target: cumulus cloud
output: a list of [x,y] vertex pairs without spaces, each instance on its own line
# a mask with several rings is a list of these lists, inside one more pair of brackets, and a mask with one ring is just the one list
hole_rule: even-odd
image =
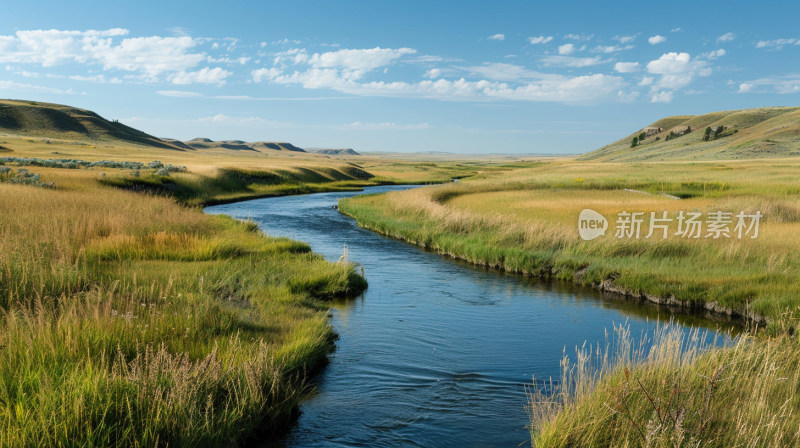
[[[349,49],[323,54],[312,54],[304,49],[297,49],[275,55],[273,67],[263,67],[252,72],[252,81],[257,82],[270,82],[276,84],[297,85],[310,89],[330,89],[349,94],[368,96],[403,96],[430,98],[444,100],[493,100],[583,102],[606,98],[619,99],[624,96],[625,82],[621,77],[598,74],[571,77],[554,74],[544,74],[510,64],[487,64],[460,69],[485,78],[475,80],[466,78],[448,79],[443,77],[445,71],[428,71],[426,79],[415,81],[368,80],[368,75],[381,74],[385,67],[403,60],[407,56],[416,53],[411,49],[376,49],[368,50]],[[582,58],[568,58],[578,60]]]
[[565,44],[558,47],[558,53],[561,55],[568,55],[574,52],[575,48],[574,44],[568,43],[569,44]]
[[[6,62],[26,64],[36,64],[47,67],[70,63],[102,66],[103,70],[116,70],[136,73],[139,78],[150,81],[157,81],[165,74],[179,74],[197,66],[206,58],[205,54],[194,49],[202,42],[189,36],[170,36],[128,37],[129,31],[120,27],[106,30],[21,30],[10,36],[0,36],[0,62]],[[196,79],[203,79],[202,75]]]
[[658,79],[650,81],[651,85],[651,100],[655,102],[669,102],[672,98],[672,90],[676,90],[686,86],[694,80],[698,75],[702,77],[711,75],[712,70],[708,65],[707,61],[696,59],[692,59],[688,53],[669,52],[664,54],[657,59],[649,62],[646,67],[648,73],[655,75],[659,75]]
[[617,62],[614,67],[615,71],[622,73],[632,73],[640,70],[640,66],[639,62]]
[[662,43],[666,41],[666,37],[659,35],[654,35],[656,36],[651,36],[648,40],[648,42],[652,45],[654,45]]
[[673,97],[673,92],[669,91],[659,91],[651,94],[651,102],[656,103],[662,102],[663,103],[668,103],[672,101]]
[[717,42],[728,42],[732,41],[736,38],[735,34],[731,32],[727,32],[716,39]]
[[659,59],[651,61],[646,65],[649,73],[665,75],[666,74],[675,74],[687,72],[691,63],[691,56],[687,53],[670,52],[661,55]]
[[502,41],[505,39],[505,35],[500,33],[498,33],[488,37],[487,39],[492,40]]
[[540,36],[536,37],[529,37],[528,40],[530,44],[544,44],[548,43],[553,40],[553,36]]

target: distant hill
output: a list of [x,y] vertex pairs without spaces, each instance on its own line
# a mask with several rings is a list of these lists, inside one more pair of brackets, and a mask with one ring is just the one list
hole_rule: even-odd
[[329,155],[335,155],[333,156],[341,155],[358,156],[360,154],[351,148],[343,148],[339,149],[329,148],[306,148],[307,153],[308,152]]
[[258,150],[266,150],[287,151],[296,152],[307,152],[302,148],[297,147],[290,143],[286,142],[270,142],[260,141],[258,142],[247,143],[251,148]]
[[[695,116],[674,116],[659,120],[615,142],[579,157],[578,160],[593,160],[615,162],[678,160],[748,159],[758,158],[800,156],[800,107],[773,107],[716,112]],[[633,138],[644,137],[632,148]],[[707,137],[706,128],[711,130]]]
[[196,150],[219,149],[255,151],[253,148],[245,144],[245,142],[237,140],[215,141],[205,138],[196,138],[182,143]]
[[0,132],[30,136],[79,140],[117,140],[169,149],[182,151],[186,149],[115,121],[110,121],[91,111],[57,104],[15,100],[0,100]]
[[206,138],[196,138],[191,140],[184,142],[187,146],[198,150],[211,149],[218,149],[239,150],[265,152],[281,151],[300,152],[307,152],[303,149],[295,146],[290,143],[284,142],[267,142],[263,141],[253,142],[246,142],[239,140],[230,140],[216,141]]

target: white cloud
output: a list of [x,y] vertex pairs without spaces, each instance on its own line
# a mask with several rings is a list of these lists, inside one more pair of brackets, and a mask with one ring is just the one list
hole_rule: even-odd
[[[254,72],[254,81],[268,81],[273,83],[299,85],[311,89],[330,89],[350,94],[366,96],[397,96],[430,98],[444,100],[503,100],[581,102],[612,98],[618,101],[625,86],[623,78],[600,74],[572,77],[560,75],[542,75],[517,66],[495,64],[469,68],[476,72],[482,71],[484,75],[494,73],[494,77],[517,78],[520,82],[511,83],[494,80],[440,79],[411,82],[403,81],[380,81],[364,82],[343,70],[310,66],[309,62],[300,62],[294,66],[265,68]],[[520,78],[539,77],[532,80]]]
[[564,36],[567,40],[568,39],[579,41],[587,41],[592,39],[594,35],[589,35],[577,34],[569,33],[571,34],[567,34]]
[[375,47],[371,49],[347,49],[323,53],[315,53],[308,58],[308,63],[312,66],[318,68],[340,68],[346,70],[363,70],[367,71],[386,66],[405,55],[417,53],[415,49],[403,48],[395,49]]
[[96,75],[89,76],[75,75],[70,76],[67,78],[74,80],[90,82],[101,83],[105,83],[105,77],[101,73]]
[[252,80],[255,82],[261,82],[266,79],[270,79],[281,75],[282,71],[277,68],[262,68],[260,69],[254,70],[251,72]]
[[624,44],[632,42],[636,37],[636,35],[623,35],[621,36],[615,36],[614,39],[618,41],[622,44]]
[[546,74],[532,70],[526,68],[518,65],[503,63],[487,63],[480,66],[475,66],[465,67],[464,69],[472,73],[480,75],[490,80],[497,81],[515,81],[554,78],[559,76]]
[[634,48],[631,44],[624,47],[615,45],[607,46],[599,45],[592,49],[593,52],[598,53],[603,53],[607,54],[617,52]]
[[138,73],[138,78],[150,81],[157,81],[164,73],[178,73],[193,68],[202,62],[207,56],[193,49],[203,42],[188,36],[164,37],[160,36],[140,37],[128,37],[129,31],[120,27],[106,30],[26,30],[18,31],[12,36],[0,36],[0,62],[9,62],[29,64],[38,64],[45,68],[61,64],[74,63],[85,65],[100,65],[105,70],[117,70]]
[[732,41],[736,38],[735,34],[731,32],[727,32],[716,39],[717,42],[728,42]]
[[225,83],[225,79],[233,74],[233,73],[218,67],[212,68],[206,67],[196,71],[185,72],[187,71],[180,71],[169,76],[169,80],[174,84],[181,85],[185,85],[194,83],[211,84],[221,85]]
[[442,70],[437,68],[433,68],[425,72],[424,77],[432,79],[438,78],[442,74]]
[[632,73],[640,70],[640,66],[639,62],[617,62],[614,67],[615,71],[622,73]]
[[666,41],[666,37],[660,35],[656,35],[649,38],[648,41],[651,45],[654,45],[662,43]]
[[681,27],[677,27],[672,29],[669,31],[673,33],[676,32],[680,32],[682,30]]
[[160,90],[156,92],[159,95],[170,97],[184,98],[193,97],[199,97],[203,95],[197,92],[188,91],[166,90]]
[[683,87],[687,85],[697,76],[709,76],[711,73],[711,69],[706,61],[696,60],[692,60],[691,56],[687,53],[670,52],[664,54],[656,60],[650,61],[647,65],[647,71],[651,74],[660,75],[660,77],[654,85],[654,89],[658,88],[675,90]]
[[530,44],[543,44],[548,43],[553,40],[553,36],[540,36],[536,37],[529,37],[528,40]]
[[655,74],[673,74],[686,72],[691,62],[691,58],[689,54],[684,52],[681,53],[671,52],[663,54],[656,60],[650,61],[647,65],[648,72]]
[[725,55],[726,51],[723,49],[719,49],[717,50],[702,54],[701,57],[706,59],[713,60],[717,59]]
[[561,55],[568,55],[574,52],[575,48],[574,44],[568,43],[569,44],[565,44],[558,47],[558,53]]
[[25,91],[29,91],[41,93],[58,94],[76,94],[71,88],[66,90],[41,86],[22,83],[16,83],[18,82],[0,80],[0,90]]
[[781,49],[787,45],[800,45],[800,39],[794,38],[783,38],[780,39],[760,41],[756,43],[756,48],[773,48],[777,50]]
[[669,91],[661,91],[659,92],[654,92],[651,96],[651,102],[656,103],[662,102],[667,103],[671,102],[673,98],[673,92]]
[[786,75],[788,76],[763,78],[745,82],[739,85],[738,93],[757,92],[772,92],[780,94],[789,94],[800,93],[800,74]]
[[643,76],[641,80],[638,84],[640,86],[648,86],[652,85],[654,81],[654,77],[644,76]]
[[591,57],[585,57],[559,56],[553,55],[555,56],[548,56],[541,59],[541,62],[548,66],[575,67],[585,67],[597,65],[609,62],[611,60],[603,59],[599,56]]
[[492,40],[502,41],[505,39],[505,35],[500,33],[498,33],[488,37],[487,39]]

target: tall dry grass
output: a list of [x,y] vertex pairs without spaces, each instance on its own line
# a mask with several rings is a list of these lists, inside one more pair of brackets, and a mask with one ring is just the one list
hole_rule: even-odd
[[740,335],[724,348],[717,348],[714,340],[698,330],[686,330],[672,323],[660,325],[651,338],[633,338],[625,326],[616,327],[609,336],[605,348],[583,346],[562,361],[562,373],[560,379],[541,382],[529,389],[532,445],[536,447],[775,447],[797,446],[800,441],[800,397],[797,392],[800,385],[800,347],[796,338],[785,334],[765,340],[746,334]]
[[333,264],[310,252],[307,244],[263,236],[253,223],[242,223],[223,216],[206,216],[167,197],[100,187],[93,171],[41,170],[59,186],[54,189],[0,183],[0,391],[0,446],[215,446],[241,443],[254,435],[269,436],[285,428],[308,390],[307,379],[325,360],[334,340],[322,299],[360,292],[367,285],[350,265]]

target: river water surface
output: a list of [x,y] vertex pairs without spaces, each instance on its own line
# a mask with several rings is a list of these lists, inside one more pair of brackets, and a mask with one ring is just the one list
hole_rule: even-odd
[[[255,220],[268,235],[284,236],[309,243],[314,251],[335,262],[347,244],[349,260],[362,264],[370,287],[360,298],[333,304],[333,324],[340,337],[330,363],[316,381],[318,393],[301,405],[302,416],[283,440],[267,445],[292,447],[339,446],[513,447],[529,445],[525,387],[534,375],[539,379],[558,376],[561,357],[583,343],[603,343],[605,331],[625,321],[634,335],[653,330],[657,319],[669,320],[669,311],[603,298],[595,291],[561,283],[536,281],[477,268],[359,228],[356,223],[333,208],[338,199],[364,193],[346,192],[259,199],[205,208],[205,212]],[[710,321],[681,317],[686,324],[715,327]],[[409,187],[370,187],[364,192],[385,192]]]

